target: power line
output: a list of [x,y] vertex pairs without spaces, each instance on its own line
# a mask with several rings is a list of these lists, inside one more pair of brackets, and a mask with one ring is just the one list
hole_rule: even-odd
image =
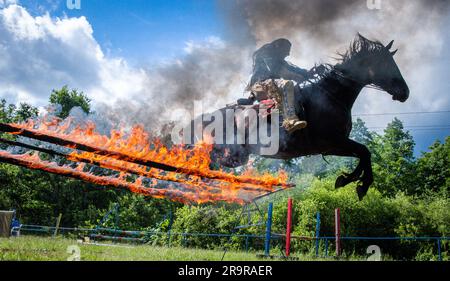
[[362,113],[354,114],[351,116],[374,116],[393,115],[402,115],[421,114],[429,114],[446,113],[450,113],[450,110],[444,110],[440,111],[425,111],[407,112],[400,112],[382,113]]
[[440,128],[446,128],[450,127],[450,125],[442,124],[439,124],[435,125],[416,125],[406,126],[404,127],[411,128],[423,128],[430,127],[437,128],[435,127]]
[[[441,131],[450,130],[450,127],[434,128],[429,127],[431,128],[405,128],[406,130],[411,131]],[[371,129],[369,128],[370,131],[384,131],[384,129],[382,128]]]
[[[446,127],[448,128],[417,128],[405,129],[408,130],[414,131],[427,130],[443,130],[450,129],[450,127]],[[378,129],[370,129],[368,130],[380,131],[384,131],[384,129],[380,128],[376,128]]]
[[[430,128],[428,127],[435,128],[449,128],[450,126],[450,125],[444,124],[438,124],[434,125],[412,125],[408,126],[408,125],[402,127],[405,128]],[[379,127],[373,126],[369,126],[366,128],[377,129],[382,129],[387,128],[385,127],[377,126]]]

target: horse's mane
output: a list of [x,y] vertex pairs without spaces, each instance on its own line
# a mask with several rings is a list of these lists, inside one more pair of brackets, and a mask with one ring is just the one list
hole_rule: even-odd
[[335,59],[338,61],[336,64],[322,63],[315,66],[323,66],[325,70],[323,73],[317,75],[317,78],[320,80],[327,77],[337,68],[342,68],[342,66],[347,64],[353,60],[356,57],[366,56],[381,52],[385,50],[385,46],[381,42],[377,41],[373,41],[366,38],[359,33],[358,33],[356,38],[351,42],[349,48],[343,53],[336,53],[339,57]]
[[351,42],[349,48],[346,52],[342,54],[338,53],[340,57],[340,64],[344,64],[348,62],[356,56],[365,56],[384,51],[385,47],[381,42],[377,41],[372,41],[366,38],[359,33],[358,33],[356,38]]

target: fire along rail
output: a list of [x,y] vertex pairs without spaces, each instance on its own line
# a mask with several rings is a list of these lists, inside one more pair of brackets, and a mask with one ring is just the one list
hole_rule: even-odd
[[294,184],[286,183],[276,183],[270,184],[256,178],[248,177],[241,177],[229,174],[218,173],[214,171],[210,171],[206,172],[198,169],[192,169],[181,167],[177,167],[153,161],[147,159],[139,158],[127,154],[98,147],[91,145],[70,140],[44,133],[37,130],[21,128],[17,125],[12,124],[0,123],[0,131],[14,135],[18,135],[62,146],[67,148],[81,150],[87,152],[94,153],[98,155],[110,157],[115,159],[162,170],[169,172],[181,173],[182,174],[199,176],[203,178],[215,180],[221,180],[264,186],[279,186],[283,188],[287,188],[294,187]]
[[[56,156],[62,157],[70,161],[74,161],[89,164],[108,169],[113,170],[120,172],[124,172],[135,175],[158,179],[158,180],[175,182],[180,183],[187,183],[181,179],[170,177],[170,178],[160,174],[157,174],[144,171],[137,171],[127,167],[123,167],[109,163],[93,160],[83,158],[76,155],[72,155],[58,152],[53,150],[32,145],[10,140],[5,139],[0,137],[0,143],[4,143],[13,146],[20,147]],[[240,189],[247,191],[261,191],[260,187],[245,186]],[[5,158],[7,157],[0,157],[0,160],[5,160],[2,162],[12,161]]]

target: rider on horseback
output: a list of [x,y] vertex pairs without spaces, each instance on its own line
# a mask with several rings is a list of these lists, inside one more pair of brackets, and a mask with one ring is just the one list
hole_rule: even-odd
[[298,67],[287,62],[285,58],[290,55],[291,43],[286,39],[280,38],[259,48],[253,55],[253,73],[249,84],[245,90],[251,91],[249,99],[239,99],[238,104],[252,104],[256,100],[261,101],[269,99],[274,100],[277,105],[281,105],[280,110],[284,116],[283,127],[290,133],[307,126],[307,122],[299,119],[296,114],[295,109],[295,102],[294,91],[296,83],[300,83],[306,80],[314,74],[314,69],[310,71]]

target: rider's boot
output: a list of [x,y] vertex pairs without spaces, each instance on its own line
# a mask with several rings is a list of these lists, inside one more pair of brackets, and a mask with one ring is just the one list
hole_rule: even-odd
[[287,80],[281,80],[279,84],[281,92],[282,99],[283,115],[284,120],[282,125],[289,134],[297,130],[305,128],[307,126],[307,122],[303,120],[299,120],[298,116],[296,115],[295,108],[294,85],[293,81]]

